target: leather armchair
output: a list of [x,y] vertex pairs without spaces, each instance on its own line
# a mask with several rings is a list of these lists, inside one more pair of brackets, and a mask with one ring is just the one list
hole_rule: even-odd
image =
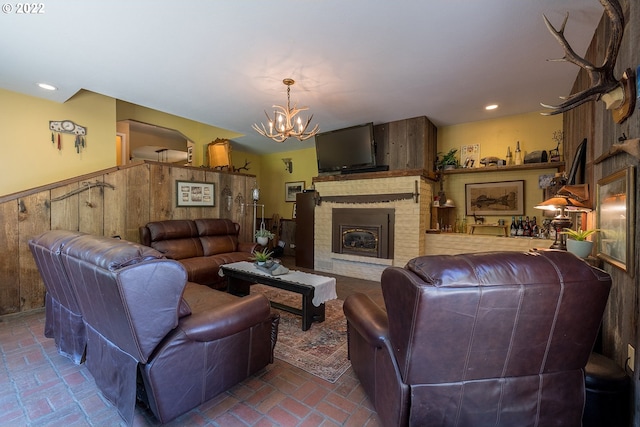
[[[187,281],[186,269],[177,261],[164,258],[157,250],[134,243],[106,237],[69,233],[69,238],[57,251],[67,278],[74,290],[86,332],[86,366],[104,396],[114,404],[125,421],[131,425],[137,397],[146,403],[159,421],[165,423],[208,400],[273,362],[273,350],[277,336],[278,314],[271,311],[270,303],[264,296],[256,295],[241,298]],[[48,232],[33,240],[45,242],[50,241]]]
[[545,250],[526,253],[505,252],[419,257],[410,261],[405,268],[389,267],[383,272],[381,283],[386,312],[364,294],[354,294],[345,299],[344,310],[347,319],[350,359],[355,372],[372,402],[384,426],[474,426],[580,426],[585,400],[584,369],[595,341],[611,285],[611,276],[567,252]]

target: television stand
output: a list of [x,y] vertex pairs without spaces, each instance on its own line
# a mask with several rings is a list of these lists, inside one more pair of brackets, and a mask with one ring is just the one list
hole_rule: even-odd
[[339,172],[344,175],[349,174],[364,173],[371,172],[375,172],[388,171],[390,166],[386,165],[377,165],[377,166],[358,168],[344,169]]

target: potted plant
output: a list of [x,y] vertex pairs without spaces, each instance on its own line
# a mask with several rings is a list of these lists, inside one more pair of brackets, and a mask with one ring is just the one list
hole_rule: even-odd
[[582,258],[588,257],[592,253],[593,242],[586,239],[587,237],[600,230],[597,229],[583,230],[576,230],[565,228],[563,234],[567,235],[567,250]]
[[257,262],[258,265],[265,265],[266,262],[270,260],[270,259],[273,254],[273,252],[268,250],[269,249],[265,249],[261,251],[254,251],[253,250],[251,259]]
[[443,170],[454,169],[458,167],[459,163],[455,155],[458,149],[450,149],[446,154],[438,153],[438,158],[436,162],[436,166],[437,170]]
[[268,241],[274,237],[274,234],[264,228],[261,228],[255,232],[255,236],[257,240],[257,241],[260,245],[265,246],[268,242]]

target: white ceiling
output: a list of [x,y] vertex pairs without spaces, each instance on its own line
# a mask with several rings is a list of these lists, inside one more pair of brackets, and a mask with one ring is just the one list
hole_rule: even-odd
[[[83,89],[244,134],[232,140],[236,148],[263,153],[313,147],[313,139],[301,143],[294,139],[278,144],[258,135],[250,125],[266,120],[263,110],[271,111],[271,105],[286,103],[285,77],[293,77],[292,101],[309,107],[322,132],[368,122],[379,123],[425,115],[438,126],[443,126],[541,110],[540,103],[555,104],[570,91],[579,68],[567,63],[546,61],[564,54],[543,23],[543,12],[558,28],[568,10],[570,14],[565,35],[577,53],[583,56],[604,10],[597,0],[409,0],[394,1],[368,0],[218,0],[212,1],[176,0],[58,0],[43,2],[45,13],[25,15],[13,12],[0,14],[0,88],[62,102]],[[48,82],[60,88],[54,92],[44,92],[35,83]],[[499,103],[501,108],[489,114],[482,109],[488,103]]]

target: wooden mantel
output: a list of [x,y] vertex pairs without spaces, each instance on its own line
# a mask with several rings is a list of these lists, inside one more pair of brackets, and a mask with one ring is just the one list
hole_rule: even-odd
[[408,169],[406,170],[395,170],[376,172],[371,172],[347,174],[342,174],[319,176],[311,178],[313,183],[320,182],[325,182],[368,179],[391,178],[397,177],[420,176],[424,178],[436,181],[435,173],[422,169]]

